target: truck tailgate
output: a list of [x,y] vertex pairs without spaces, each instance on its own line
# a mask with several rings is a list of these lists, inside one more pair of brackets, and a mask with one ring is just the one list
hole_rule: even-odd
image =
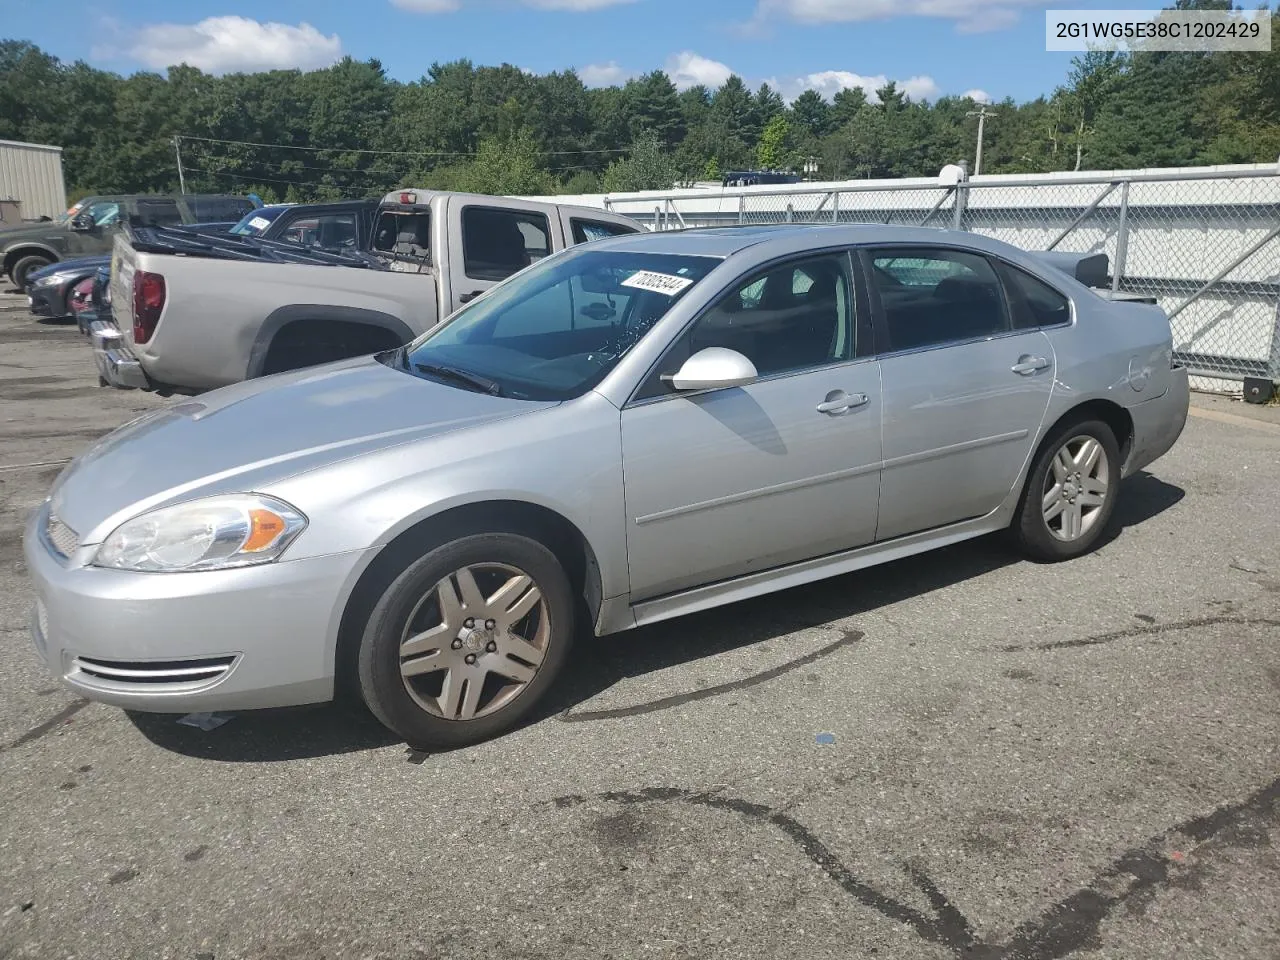
[[134,316],[134,310],[132,290],[137,258],[136,252],[123,232],[116,236],[113,249],[110,284],[112,308],[115,321],[124,337],[131,340]]

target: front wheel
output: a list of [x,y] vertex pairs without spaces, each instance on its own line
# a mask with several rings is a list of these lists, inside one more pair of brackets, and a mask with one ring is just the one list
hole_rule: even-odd
[[431,550],[396,575],[375,606],[361,642],[358,665],[360,689],[365,702],[378,719],[416,748],[450,749],[485,740],[511,728],[533,708],[552,683],[567,658],[574,631],[574,605],[568,580],[556,557],[542,545],[525,537],[497,533],[469,536]]
[[1110,427],[1103,422],[1090,420],[1067,425],[1057,431],[1044,445],[1030,472],[1019,508],[1012,525],[1012,531],[1022,550],[1033,559],[1049,562],[1071,559],[1084,554],[1094,547],[1111,518],[1119,491],[1121,466],[1118,444]]
[[17,260],[10,272],[10,278],[19,291],[25,293],[27,282],[31,273],[37,270],[49,265],[53,262],[50,258],[40,255],[28,255]]

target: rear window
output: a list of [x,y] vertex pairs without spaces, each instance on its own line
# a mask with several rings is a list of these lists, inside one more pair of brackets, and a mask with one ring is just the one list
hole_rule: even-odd
[[383,210],[380,214],[374,231],[373,250],[390,255],[397,261],[414,265],[418,268],[429,265],[431,261],[431,220],[429,210]]
[[191,196],[186,199],[192,214],[197,223],[233,222],[237,221],[256,208],[249,198],[225,197]]
[[240,236],[257,236],[266,230],[287,208],[283,206],[267,206],[247,213],[230,229],[230,233]]
[[133,218],[140,226],[168,226],[179,225],[184,222],[176,201],[169,198],[145,198],[137,200],[136,207],[136,213]]

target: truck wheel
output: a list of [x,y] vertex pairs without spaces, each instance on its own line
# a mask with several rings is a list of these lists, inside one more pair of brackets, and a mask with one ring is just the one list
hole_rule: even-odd
[[33,254],[19,258],[10,271],[10,278],[19,291],[25,292],[27,279],[31,273],[51,264],[53,260],[45,255]]
[[514,534],[490,533],[468,536],[442,545],[411,562],[388,584],[369,617],[358,653],[358,680],[363,700],[380,721],[418,749],[450,749],[488,739],[513,727],[546,692],[565,663],[574,635],[574,605],[569,581],[555,556],[539,542]]

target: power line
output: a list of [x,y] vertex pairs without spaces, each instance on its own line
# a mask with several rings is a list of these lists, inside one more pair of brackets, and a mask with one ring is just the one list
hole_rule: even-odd
[[[182,135],[178,139],[193,141],[277,149],[284,149],[315,152],[331,152],[368,154],[392,156],[434,157],[475,157],[477,152],[449,152],[380,150],[365,148],[331,147],[320,147],[245,141]],[[539,155],[546,156],[607,154],[626,153],[630,151],[628,147],[623,148],[538,151]]]

